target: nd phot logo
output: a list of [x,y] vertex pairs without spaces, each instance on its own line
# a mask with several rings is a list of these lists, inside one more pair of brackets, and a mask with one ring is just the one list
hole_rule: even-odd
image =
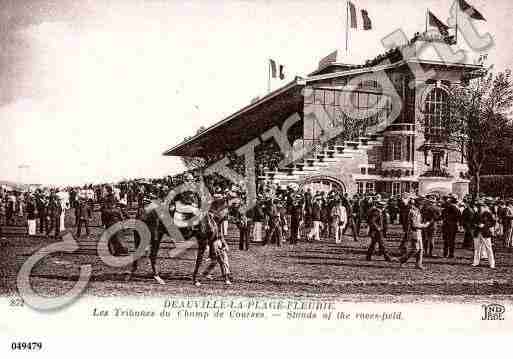
[[482,320],[504,320],[505,307],[503,305],[497,304],[490,304],[488,305],[482,305],[483,315],[481,319]]

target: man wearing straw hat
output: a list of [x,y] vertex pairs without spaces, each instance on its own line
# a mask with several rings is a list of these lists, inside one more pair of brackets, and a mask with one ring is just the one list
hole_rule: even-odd
[[380,252],[382,253],[384,257],[387,262],[397,261],[390,256],[387,251],[384,244],[383,239],[383,231],[386,227],[387,223],[384,215],[383,210],[386,204],[384,201],[378,201],[373,202],[369,210],[368,215],[369,235],[371,239],[371,242],[367,251],[366,261],[371,261],[374,251],[376,243],[378,244]]
[[344,230],[348,221],[347,210],[342,201],[339,197],[335,199],[335,203],[331,210],[331,214],[333,229],[335,233],[335,241],[337,244],[341,243]]
[[492,233],[491,229],[495,226],[495,220],[490,210],[482,200],[478,200],[476,204],[478,208],[478,213],[479,213],[477,226],[478,230],[474,239],[474,259],[472,265],[474,267],[478,266],[482,257],[482,250],[484,249],[487,255],[490,268],[495,268],[495,260],[491,241]]
[[416,259],[416,263],[415,268],[423,270],[425,269],[422,264],[423,258],[423,249],[421,230],[428,227],[433,223],[429,222],[422,222],[422,218],[419,207],[422,203],[422,198],[419,197],[415,198],[411,197],[409,201],[409,207],[410,207],[408,215],[408,238],[410,242],[410,248],[399,260],[402,266],[411,256],[415,255]]

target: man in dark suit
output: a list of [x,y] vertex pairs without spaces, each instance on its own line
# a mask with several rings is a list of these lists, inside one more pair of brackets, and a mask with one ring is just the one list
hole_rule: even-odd
[[345,228],[344,229],[344,235],[348,228],[351,228],[353,235],[354,241],[358,241],[358,232],[355,220],[355,213],[353,212],[354,206],[351,202],[347,196],[347,192],[342,199],[342,203],[346,208],[347,218],[348,222]]
[[454,195],[450,195],[447,199],[442,212],[443,223],[442,226],[442,233],[444,240],[444,246],[443,253],[444,257],[454,258],[455,241],[458,228],[458,224],[460,221],[460,213],[459,209],[456,205],[457,199]]
[[53,190],[49,197],[48,208],[48,213],[49,223],[46,234],[48,237],[53,230],[54,232],[54,238],[57,238],[60,232],[60,218],[62,211],[62,207],[58,198]]
[[304,215],[305,227],[310,228],[312,225],[312,216],[313,198],[312,193],[310,188],[308,188],[304,195],[304,202],[305,210]]
[[46,200],[43,193],[38,189],[36,193],[36,206],[39,219],[39,233],[42,234],[46,233],[48,231],[47,206]]
[[268,207],[269,229],[267,232],[266,237],[263,244],[265,245],[269,242],[276,242],[277,246],[281,246],[282,236],[282,226],[286,223],[281,212],[280,206],[274,198],[270,203]]
[[462,215],[462,222],[464,230],[464,239],[463,243],[462,248],[467,249],[472,249],[473,245],[474,237],[476,217],[478,216],[477,209],[472,201],[470,199],[466,201],[465,210],[464,208]]
[[[124,220],[127,216],[124,214],[113,200],[104,200],[104,206],[102,210],[102,215],[104,223],[106,229],[115,224]],[[121,244],[120,235],[117,231],[110,239],[108,246],[111,253],[116,256],[124,255],[128,253],[127,249]]]
[[386,230],[387,223],[383,211],[386,203],[379,201],[375,201],[369,210],[368,215],[369,235],[371,239],[371,242],[367,251],[366,261],[371,261],[374,251],[376,244],[378,244],[380,252],[384,255],[385,261],[390,262],[392,261],[392,257],[388,253],[385,247],[383,239],[383,231]]
[[[5,222],[5,206],[3,197],[2,193],[0,193],[0,237],[3,235],[2,228],[6,223]],[[0,191],[1,191],[1,187],[0,186]]]
[[421,209],[422,221],[430,223],[428,227],[422,229],[423,242],[424,254],[427,257],[434,257],[433,252],[435,245],[435,238],[434,236],[435,232],[436,222],[439,218],[441,214],[441,209],[436,205],[436,201],[434,197],[430,196],[426,200],[424,204]]
[[89,221],[92,216],[92,212],[91,207],[88,200],[84,198],[79,198],[77,205],[77,238],[80,238],[82,226],[85,226],[86,234],[88,235],[90,234],[89,225]]
[[308,235],[308,239],[310,240],[314,239],[312,240],[320,241],[320,233],[322,224],[321,219],[322,201],[322,197],[318,196],[316,196],[313,204],[312,207],[311,217],[312,221],[312,227],[310,232]]
[[291,230],[290,241],[291,244],[297,244],[300,235],[299,230],[301,224],[303,220],[303,203],[302,199],[300,195],[294,195],[292,199],[292,203],[290,209],[291,221],[291,225],[290,232]]
[[409,219],[410,207],[408,203],[408,198],[401,198],[398,204],[399,210],[399,221],[401,225],[403,231],[403,235],[402,239],[400,243],[399,249],[402,254],[406,254],[407,250],[408,242],[408,234],[410,230],[409,226],[410,222]]

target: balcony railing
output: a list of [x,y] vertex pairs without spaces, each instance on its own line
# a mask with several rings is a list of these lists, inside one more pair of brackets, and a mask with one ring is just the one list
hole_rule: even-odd
[[424,173],[419,176],[421,177],[447,177],[445,178],[454,177],[445,169],[440,169],[438,170],[431,170]]
[[415,131],[415,124],[409,123],[395,123],[393,124],[392,124],[387,127],[387,131]]

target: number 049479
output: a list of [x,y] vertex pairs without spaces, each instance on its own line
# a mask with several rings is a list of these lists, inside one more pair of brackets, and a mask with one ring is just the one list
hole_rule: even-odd
[[12,351],[37,351],[42,350],[42,342],[12,342],[11,347]]

